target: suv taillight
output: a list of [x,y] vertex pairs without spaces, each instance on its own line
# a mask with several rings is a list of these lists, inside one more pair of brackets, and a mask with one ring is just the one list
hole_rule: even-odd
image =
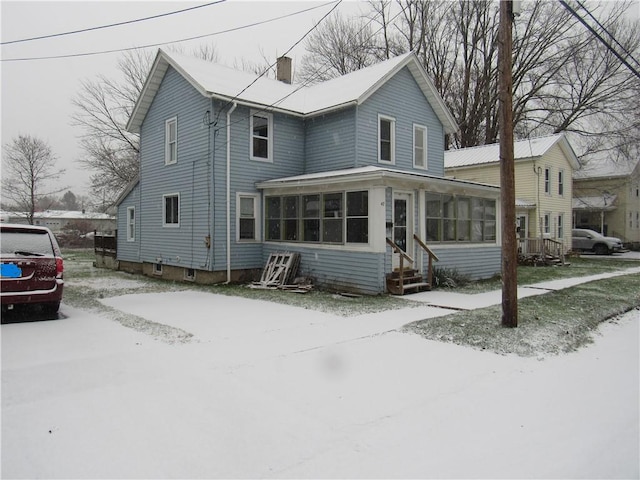
[[64,271],[63,262],[63,258],[61,257],[56,257],[56,278],[61,279],[63,278],[63,269]]

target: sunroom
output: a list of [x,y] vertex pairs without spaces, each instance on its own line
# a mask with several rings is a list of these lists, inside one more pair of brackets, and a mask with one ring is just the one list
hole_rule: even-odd
[[429,275],[429,264],[439,259],[438,266],[456,269],[474,278],[489,277],[500,270],[499,221],[499,188],[474,182],[446,179],[420,173],[371,166],[276,179],[258,183],[257,187],[263,193],[264,245],[263,253],[267,259],[271,254],[284,251],[301,254],[300,275],[308,277],[317,285],[336,290],[373,294],[390,291],[388,278],[409,268],[415,283],[429,283],[425,281],[415,282],[415,276],[427,279]]

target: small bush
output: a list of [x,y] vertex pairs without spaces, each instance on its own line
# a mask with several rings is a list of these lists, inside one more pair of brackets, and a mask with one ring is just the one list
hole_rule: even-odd
[[471,280],[469,276],[461,273],[457,269],[433,267],[433,284],[435,288],[457,288],[468,284]]

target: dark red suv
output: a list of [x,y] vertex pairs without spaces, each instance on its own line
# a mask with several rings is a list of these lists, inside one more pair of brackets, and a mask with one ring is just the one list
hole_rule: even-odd
[[17,305],[24,304],[40,304],[46,313],[54,313],[58,311],[63,293],[63,260],[59,246],[53,234],[48,228],[28,225],[8,224],[0,224],[0,291],[2,311],[11,310]]

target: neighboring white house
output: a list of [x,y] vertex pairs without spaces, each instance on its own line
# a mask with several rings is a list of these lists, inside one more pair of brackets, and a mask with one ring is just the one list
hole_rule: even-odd
[[[89,231],[97,230],[98,232],[110,233],[114,232],[116,228],[116,217],[105,213],[78,211],[48,210],[34,213],[34,224],[47,227],[55,233],[61,233],[66,225],[72,222],[87,222],[90,226]],[[23,212],[2,212],[2,221],[6,222],[24,224],[28,223],[27,218],[27,214]]]

